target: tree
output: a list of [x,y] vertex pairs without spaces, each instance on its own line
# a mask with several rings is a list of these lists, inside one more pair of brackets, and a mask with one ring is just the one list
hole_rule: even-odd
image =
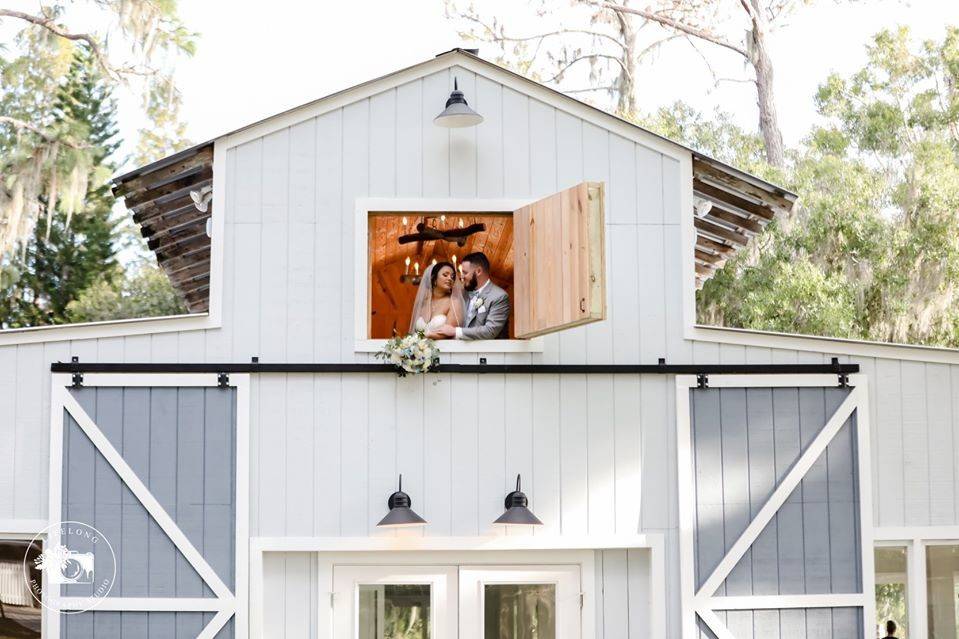
[[[772,167],[783,168],[785,153],[776,105],[774,63],[769,48],[769,38],[772,32],[800,7],[810,3],[801,0],[655,0],[636,6],[629,0],[571,0],[568,8],[562,9],[544,0],[529,0],[528,4],[540,18],[549,20],[549,27],[535,33],[518,35],[508,30],[492,11],[481,14],[469,0],[446,0],[448,17],[462,24],[462,35],[468,38],[492,43],[498,47],[500,61],[536,78],[560,85],[576,65],[590,64],[589,88],[566,88],[569,93],[607,92],[614,100],[617,112],[625,117],[636,116],[636,93],[640,89],[635,67],[668,40],[681,37],[698,51],[700,46],[735,55],[742,60],[751,72],[745,80],[754,86],[759,117],[758,124],[766,160]],[[639,39],[640,30],[646,28],[647,39]],[[711,71],[708,55],[700,53]]]
[[58,198],[56,186],[43,202],[47,214],[41,217],[15,259],[8,260],[0,275],[0,327],[6,328],[61,323],[66,321],[65,311],[69,302],[95,281],[101,272],[112,270],[115,265],[116,222],[112,214],[113,198],[103,176],[111,173],[115,167],[108,159],[120,145],[116,135],[116,109],[109,85],[104,82],[93,53],[87,47],[76,50],[50,110],[54,118],[54,127],[72,131],[75,140],[83,143],[91,163],[83,167],[87,174],[79,176],[76,181],[86,189],[79,198],[81,215],[75,216],[76,204],[65,205],[68,198]]
[[[68,216],[80,209],[94,162],[91,148],[69,122],[59,119],[51,107],[77,47],[86,47],[108,84],[131,83],[145,96],[144,108],[149,116],[163,115],[166,120],[157,122],[157,129],[170,128],[169,112],[150,107],[157,86],[163,86],[168,96],[175,92],[170,75],[178,54],[193,54],[195,35],[184,28],[177,16],[175,0],[89,0],[79,3],[56,0],[42,3],[35,14],[0,7],[0,23],[23,25],[0,63],[0,172],[5,177],[0,187],[0,256],[6,255],[30,235],[40,214],[54,210],[59,203]],[[99,11],[106,28],[99,32],[84,33],[73,30],[67,24],[77,4],[83,9]],[[168,100],[167,105],[175,107],[178,102]]]
[[125,277],[123,273],[105,274],[91,286],[83,291],[77,299],[67,305],[67,319],[72,322],[86,322],[177,315],[186,313],[186,308],[164,273],[152,265],[144,264]]
[[879,33],[868,48],[867,65],[849,78],[832,74],[818,91],[817,103],[826,125],[814,129],[801,148],[792,153],[792,168],[783,178],[802,197],[795,214],[762,234],[752,249],[734,258],[705,285],[698,298],[700,321],[734,326],[885,341],[959,346],[959,94],[959,29],[951,27],[941,42],[912,43],[907,28]]

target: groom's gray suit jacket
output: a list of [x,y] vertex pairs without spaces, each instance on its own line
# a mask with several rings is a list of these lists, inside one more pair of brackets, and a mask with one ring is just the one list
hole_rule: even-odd
[[467,311],[467,320],[462,330],[462,339],[469,340],[509,339],[508,321],[510,310],[510,303],[508,293],[490,281],[488,285],[478,296],[483,299],[483,304],[470,304]]

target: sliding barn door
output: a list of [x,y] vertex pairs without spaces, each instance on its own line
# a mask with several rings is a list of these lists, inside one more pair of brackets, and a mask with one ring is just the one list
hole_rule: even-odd
[[[223,639],[246,636],[245,620],[234,616],[244,610],[246,539],[244,474],[246,377],[237,375],[232,385],[218,386],[216,375],[88,375],[82,387],[69,386],[69,376],[54,375],[52,440],[61,444],[51,455],[51,523],[73,521],[94,527],[109,544],[91,544],[72,534],[67,524],[54,531],[48,541],[93,557],[93,584],[48,585],[50,598],[59,596],[59,631],[51,636],[121,639],[160,637]],[[111,580],[109,593],[96,592],[97,586]],[[92,610],[90,596],[99,597]]]
[[868,424],[865,379],[852,375],[848,386],[839,386],[837,376],[710,376],[707,387],[698,387],[695,378],[679,378],[677,398],[684,639],[854,639],[873,635],[874,617],[871,518],[868,463]]
[[516,338],[529,338],[605,319],[604,198],[603,183],[584,182],[514,211],[514,308],[515,334]]

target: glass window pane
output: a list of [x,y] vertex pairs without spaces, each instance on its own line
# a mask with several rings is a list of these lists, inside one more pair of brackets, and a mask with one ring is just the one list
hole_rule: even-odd
[[430,585],[421,584],[383,585],[359,585],[358,639],[427,639],[431,636],[430,625]]
[[486,584],[484,590],[484,639],[556,639],[556,584]]
[[[0,638],[14,637],[28,639],[41,637],[41,607],[33,595],[30,580],[35,580],[38,593],[42,591],[40,571],[36,570],[33,562],[39,555],[42,549],[39,541],[32,543],[26,540],[0,540]],[[25,554],[26,558],[26,575],[24,565]]]
[[[894,637],[904,639],[909,637],[908,627],[907,564],[907,549],[903,547],[877,547],[874,552],[875,570],[876,622],[877,620],[876,638]],[[887,625],[891,620],[895,625],[895,630]]]
[[956,639],[959,628],[959,608],[956,603],[959,596],[959,545],[931,545],[926,547],[928,626],[930,639]]

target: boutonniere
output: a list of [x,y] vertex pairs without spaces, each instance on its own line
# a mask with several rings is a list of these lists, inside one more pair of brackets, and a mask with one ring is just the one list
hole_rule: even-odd
[[475,297],[474,300],[474,306],[475,304],[477,314],[482,313],[486,311],[485,302],[484,298],[479,297]]

